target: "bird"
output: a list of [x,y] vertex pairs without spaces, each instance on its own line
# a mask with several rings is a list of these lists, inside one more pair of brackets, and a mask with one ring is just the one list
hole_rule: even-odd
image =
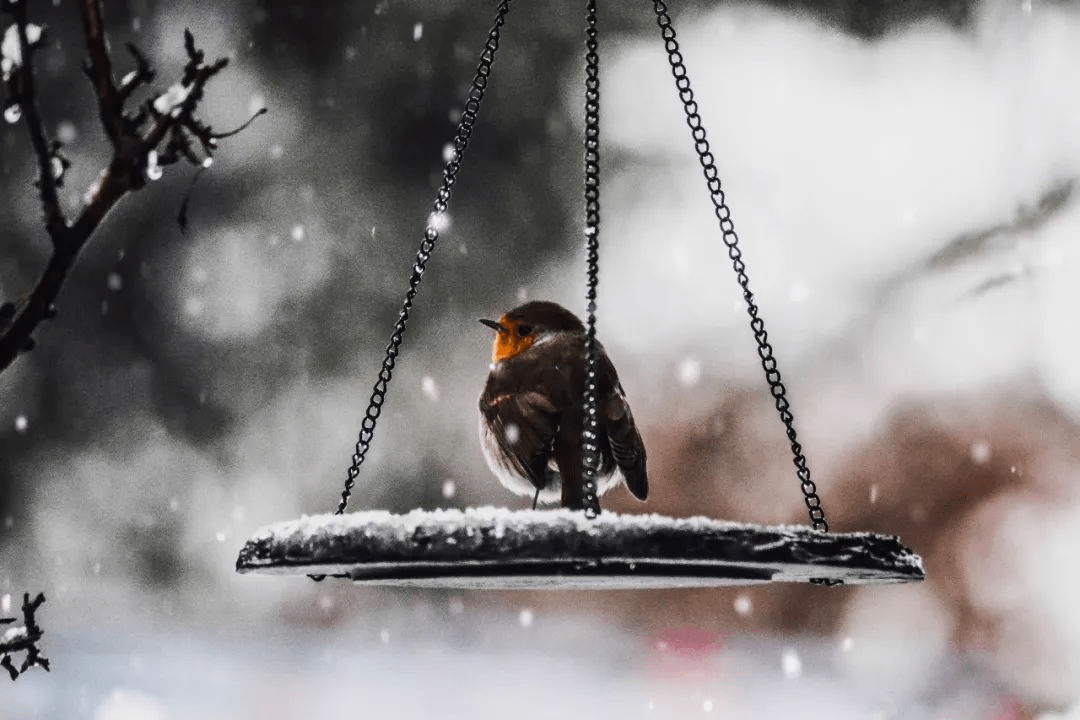
[[[499,320],[479,319],[495,332],[489,373],[479,400],[479,433],[486,463],[504,487],[519,495],[533,495],[533,504],[560,501],[563,508],[584,508],[582,445],[586,333],[583,322],[569,310],[551,301],[529,301],[502,315]],[[615,369],[601,343],[595,342],[598,383],[598,443],[600,460],[597,476],[598,496],[624,481],[632,496],[644,502],[648,494],[646,450]]]

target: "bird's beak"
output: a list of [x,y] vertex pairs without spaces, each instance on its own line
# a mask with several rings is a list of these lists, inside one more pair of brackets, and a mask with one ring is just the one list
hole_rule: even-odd
[[505,332],[505,329],[499,322],[487,319],[479,319],[479,322],[500,333]]

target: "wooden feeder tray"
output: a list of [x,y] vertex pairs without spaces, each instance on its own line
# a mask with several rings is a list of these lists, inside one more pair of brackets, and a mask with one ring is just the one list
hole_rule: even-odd
[[367,585],[472,589],[568,588],[575,589],[683,588],[758,584],[770,582],[806,582],[823,585],[903,583],[924,579],[922,560],[893,536],[870,533],[821,533],[804,526],[762,526],[697,517],[680,519],[657,515],[623,515],[607,512],[592,520],[572,510],[513,511],[487,507],[464,510],[417,510],[404,514],[376,511],[314,516],[267,526],[246,543],[237,560],[237,572],[282,575],[322,575],[342,577]]

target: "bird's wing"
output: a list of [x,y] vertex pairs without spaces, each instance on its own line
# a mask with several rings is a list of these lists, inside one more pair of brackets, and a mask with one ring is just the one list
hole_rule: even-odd
[[638,431],[621,385],[616,380],[613,391],[609,394],[604,412],[606,417],[607,434],[614,460],[625,479],[627,487],[638,500],[645,501],[648,494],[648,483],[646,467],[646,453],[643,441]]
[[482,407],[489,428],[507,465],[518,474],[527,479],[538,489],[546,487],[550,479],[551,471],[548,466],[554,439],[558,429],[558,412],[550,398],[540,392],[531,392],[497,395],[488,400]]

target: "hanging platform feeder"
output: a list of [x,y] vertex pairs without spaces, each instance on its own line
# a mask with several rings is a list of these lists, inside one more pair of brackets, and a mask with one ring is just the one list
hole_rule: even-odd
[[241,551],[236,570],[269,574],[315,574],[348,578],[361,584],[469,589],[511,589],[544,588],[589,589],[677,588],[754,584],[772,582],[808,582],[825,585],[898,583],[924,579],[921,560],[892,536],[869,533],[822,533],[805,526],[764,526],[729,522],[700,517],[678,519],[657,515],[620,515],[607,512],[592,520],[573,510],[512,511],[487,507],[467,510],[413,511],[403,515],[377,511],[315,516],[269,526],[258,532]]
[[[276,524],[259,531],[239,553],[237,572],[348,578],[362,584],[458,588],[553,588],[594,589],[722,586],[779,582],[804,582],[820,585],[900,583],[924,579],[921,559],[892,536],[869,533],[831,533],[797,435],[786,391],[749,280],[730,212],[674,30],[664,0],[652,0],[669,65],[728,255],[745,302],[766,381],[789,441],[796,474],[810,521],[810,526],[763,526],[708,519],[601,513],[588,448],[595,440],[595,419],[583,432],[584,512],[567,510],[516,511],[492,509],[414,511],[400,516],[379,510],[344,514],[381,413],[417,291],[439,237],[440,218],[444,215],[487,87],[510,0],[501,0],[475,73],[431,215],[413,265],[407,291],[371,395],[336,513]],[[585,107],[585,208],[587,337],[585,367],[595,367],[595,318],[598,276],[600,109],[596,0],[586,0]],[[596,383],[587,381],[583,402],[586,418],[596,417]]]

